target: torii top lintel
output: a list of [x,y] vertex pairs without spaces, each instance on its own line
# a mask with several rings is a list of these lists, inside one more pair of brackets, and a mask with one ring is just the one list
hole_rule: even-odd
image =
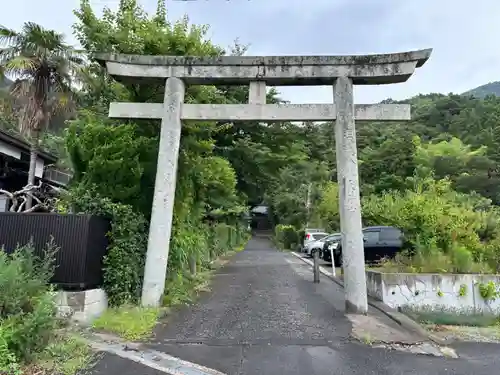
[[156,56],[101,53],[94,54],[93,58],[106,67],[110,74],[120,80],[133,81],[148,79],[163,80],[170,77],[179,77],[188,84],[198,84],[243,85],[253,81],[264,81],[271,86],[297,85],[330,85],[338,77],[350,77],[356,85],[385,84],[404,82],[412,75],[416,68],[421,67],[430,57],[432,49],[423,49],[409,52],[386,54],[334,56],[232,56],[210,57],[188,56]]

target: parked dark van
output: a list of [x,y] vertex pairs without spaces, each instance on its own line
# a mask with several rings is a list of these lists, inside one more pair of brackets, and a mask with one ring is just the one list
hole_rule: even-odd
[[[383,258],[393,258],[403,247],[404,239],[402,231],[396,227],[386,226],[374,226],[372,227],[367,227],[363,229],[364,244],[365,262],[368,263],[375,263],[379,261]],[[335,265],[339,267],[342,263],[342,250],[341,239],[333,239],[335,240],[325,241],[323,249],[322,256],[325,261],[331,261],[331,250],[333,250]]]

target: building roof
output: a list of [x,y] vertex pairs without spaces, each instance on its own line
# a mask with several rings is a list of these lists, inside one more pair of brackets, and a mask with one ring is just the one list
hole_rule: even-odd
[[[15,137],[11,135],[0,129],[0,141],[2,141],[20,149],[24,152],[29,153],[30,151],[30,144],[19,137]],[[46,162],[51,163],[55,163],[58,158],[54,154],[44,151],[40,150],[38,153],[39,158],[43,159],[45,163]]]

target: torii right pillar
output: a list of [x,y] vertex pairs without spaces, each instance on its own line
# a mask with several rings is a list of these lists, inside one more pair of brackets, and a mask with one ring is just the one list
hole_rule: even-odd
[[[372,64],[360,65],[356,64],[358,68],[355,77],[345,76],[338,76],[333,85],[333,97],[336,110],[335,133],[337,168],[337,177],[339,188],[339,205],[340,223],[342,235],[342,256],[344,272],[345,304],[346,313],[363,314],[368,313],[368,303],[363,236],[357,151],[355,120],[355,109],[353,97],[353,84],[387,84],[401,82],[409,78],[416,68],[422,66],[429,58],[431,50],[419,51],[420,56],[393,59],[396,61],[385,61],[381,64],[371,65],[378,59],[374,56],[370,56]],[[389,110],[384,116],[379,116],[380,120],[391,120],[401,116]],[[378,76],[375,67],[385,64],[385,68]],[[369,114],[366,114],[366,118],[375,118]],[[398,110],[396,105],[391,109]],[[359,76],[368,78],[363,80]]]

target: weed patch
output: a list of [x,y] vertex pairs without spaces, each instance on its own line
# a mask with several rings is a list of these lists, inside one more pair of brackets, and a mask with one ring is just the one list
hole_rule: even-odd
[[499,318],[496,314],[482,313],[478,313],[473,310],[469,311],[455,310],[444,306],[440,307],[427,306],[419,307],[410,307],[406,306],[401,308],[401,311],[413,319],[423,324],[430,325],[462,326],[475,327],[489,327],[497,325],[499,322]]
[[216,262],[213,266],[213,269],[202,271],[193,276],[188,274],[178,273],[174,274],[167,282],[166,287],[166,292],[163,301],[163,306],[168,307],[173,307],[178,305],[189,304],[195,301],[200,293],[210,291],[210,280],[214,269],[219,266]]
[[56,335],[47,346],[44,351],[37,355],[35,359],[34,364],[26,369],[27,372],[30,367],[39,369],[42,374],[49,374],[72,375],[83,369],[90,367],[95,357],[92,351],[85,341],[75,333],[64,332]]
[[132,341],[142,340],[148,338],[151,334],[153,329],[156,324],[160,314],[160,309],[156,308],[149,308],[127,305],[109,309],[102,315],[94,321],[93,326],[94,329],[116,334],[125,339]]

